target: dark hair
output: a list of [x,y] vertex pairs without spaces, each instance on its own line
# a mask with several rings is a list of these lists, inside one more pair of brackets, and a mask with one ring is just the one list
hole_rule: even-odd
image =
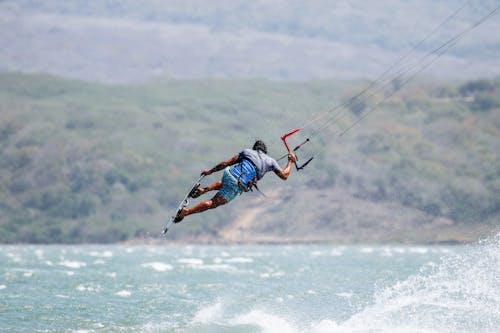
[[260,140],[257,140],[254,144],[252,149],[255,150],[259,150],[267,154],[267,148],[264,142]]

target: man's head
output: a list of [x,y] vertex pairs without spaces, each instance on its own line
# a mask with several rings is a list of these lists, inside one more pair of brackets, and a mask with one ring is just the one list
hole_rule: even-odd
[[264,142],[260,140],[257,140],[254,144],[252,149],[255,150],[259,150],[267,154],[267,148]]

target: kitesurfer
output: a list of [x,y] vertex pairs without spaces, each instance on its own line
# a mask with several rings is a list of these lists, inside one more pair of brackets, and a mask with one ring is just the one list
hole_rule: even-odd
[[223,170],[222,179],[204,188],[200,187],[195,188],[188,196],[195,198],[210,191],[219,190],[212,199],[203,201],[191,208],[181,208],[177,213],[173,223],[179,223],[185,217],[189,215],[202,212],[226,204],[243,192],[251,190],[256,184],[267,172],[272,171],[281,179],[286,180],[291,172],[292,166],[297,160],[295,154],[291,153],[288,154],[288,161],[285,167],[281,168],[275,159],[267,155],[267,147],[263,141],[257,140],[251,149],[245,149],[238,154],[225,161],[218,164],[211,169],[203,170],[200,174],[205,176]]

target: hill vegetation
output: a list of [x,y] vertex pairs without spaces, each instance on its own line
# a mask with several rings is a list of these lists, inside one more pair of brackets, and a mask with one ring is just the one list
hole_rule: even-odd
[[[286,131],[328,114],[321,113],[358,92],[367,83],[362,81],[330,81],[280,82],[264,80],[181,80],[163,79],[140,85],[108,85],[61,79],[50,75],[0,74],[0,243],[20,242],[37,243],[111,242],[160,237],[161,228],[201,169],[210,167],[252,144],[256,137],[268,142],[270,154],[277,157],[285,153],[278,137]],[[173,240],[191,240],[211,242],[292,241],[393,241],[423,242],[463,240],[499,226],[500,212],[500,116],[500,79],[434,83],[423,79],[384,101],[380,108],[342,136],[337,135],[389,92],[380,92],[359,109],[343,110],[345,117],[318,133],[299,156],[315,156],[314,161],[303,171],[293,174],[286,183],[268,174],[260,186],[269,198],[264,199],[254,193],[246,194],[229,205],[204,214],[188,218],[168,236]],[[325,123],[320,121],[293,140],[297,142]]]

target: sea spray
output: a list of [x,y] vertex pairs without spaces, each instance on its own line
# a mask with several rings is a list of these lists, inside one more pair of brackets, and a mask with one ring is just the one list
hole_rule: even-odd
[[500,327],[500,233],[495,236],[481,241],[477,244],[466,247],[466,251],[460,254],[446,256],[442,258],[439,264],[428,264],[421,268],[420,272],[390,287],[377,291],[374,296],[374,304],[349,319],[342,326],[360,330],[375,328],[385,332],[497,332]]

